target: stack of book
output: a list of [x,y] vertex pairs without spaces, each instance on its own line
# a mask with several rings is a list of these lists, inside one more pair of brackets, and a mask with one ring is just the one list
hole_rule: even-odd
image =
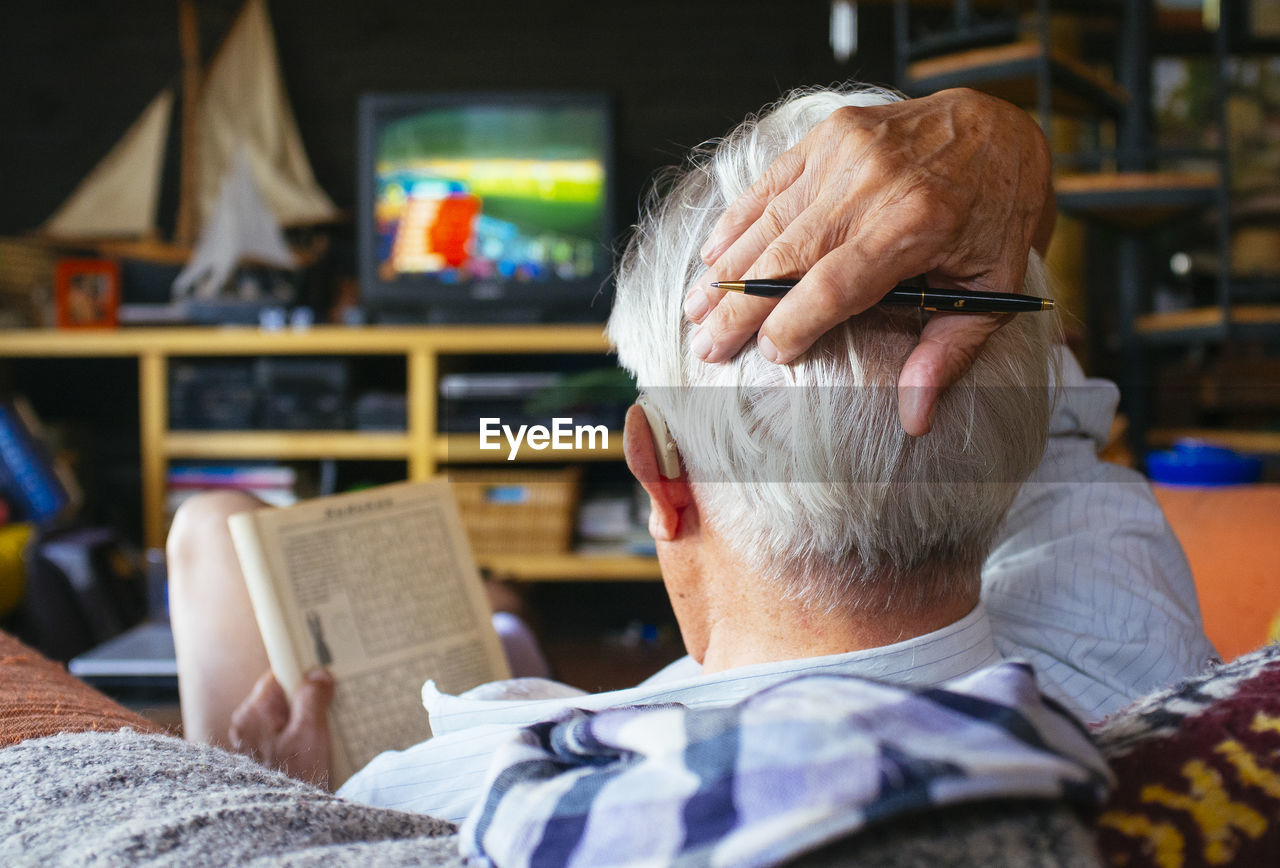
[[182,503],[199,492],[211,490],[240,490],[252,495],[267,504],[275,506],[287,506],[297,501],[297,473],[293,467],[270,464],[209,464],[205,465],[175,465],[168,470],[166,508],[170,518]]

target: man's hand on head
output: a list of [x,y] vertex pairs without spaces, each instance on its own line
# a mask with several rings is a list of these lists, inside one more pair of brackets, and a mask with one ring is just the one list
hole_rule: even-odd
[[309,672],[290,700],[270,670],[260,677],[251,693],[232,714],[229,738],[234,749],[265,765],[278,769],[295,778],[325,788],[329,787],[331,757],[327,713],[334,691],[334,678],[326,670],[316,669]]
[[[709,270],[688,293],[685,314],[700,324],[691,346],[707,362],[726,361],[757,332],[760,351],[774,362],[787,363],[800,355],[833,326],[871,306],[899,282],[924,274],[932,287],[1021,292],[1030,248],[1046,249],[1054,220],[1049,151],[1044,137],[1030,115],[1011,104],[971,90],[959,89],[881,106],[841,108],[775,161],[764,176],[726,210],[701,252]],[[899,416],[904,429],[915,436],[928,432],[938,395],[967,371],[987,338],[1007,320],[1005,315],[937,314],[930,318],[899,379]],[[726,294],[708,285],[715,281],[768,277],[801,277],[799,284],[780,300]]]

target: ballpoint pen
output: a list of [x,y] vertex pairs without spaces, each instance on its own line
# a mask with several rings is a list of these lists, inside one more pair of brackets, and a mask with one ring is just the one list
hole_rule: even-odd
[[[929,288],[900,284],[888,292],[877,304],[911,306],[926,310],[968,313],[1015,313],[1048,310],[1054,307],[1054,300],[1020,294],[993,292],[979,292]],[[712,282],[711,286],[734,292],[763,297],[781,297],[799,283],[798,279],[778,278]]]

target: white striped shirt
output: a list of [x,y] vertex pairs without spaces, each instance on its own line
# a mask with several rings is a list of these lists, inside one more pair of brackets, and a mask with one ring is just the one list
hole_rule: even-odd
[[569,706],[592,709],[641,703],[679,702],[696,707],[730,703],[773,683],[802,673],[823,672],[860,675],[908,684],[930,685],[975,671],[1002,658],[1027,658],[1036,668],[1042,689],[1087,720],[1096,720],[1157,687],[1200,671],[1215,654],[1204,634],[1188,565],[1145,481],[1134,472],[1097,461],[1096,451],[1108,434],[1119,394],[1111,383],[1085,379],[1077,363],[1064,350],[1061,360],[1061,390],[1044,459],[1011,507],[999,539],[982,570],[982,602],[964,618],[939,630],[888,646],[830,656],[760,664],[707,675],[687,656],[635,688],[590,695],[548,682],[526,680],[485,686],[457,698],[438,693],[429,681],[422,692],[435,736],[405,751],[383,753],[339,789],[339,795],[357,801],[461,821],[482,793],[483,779],[494,749],[518,726],[531,724]]

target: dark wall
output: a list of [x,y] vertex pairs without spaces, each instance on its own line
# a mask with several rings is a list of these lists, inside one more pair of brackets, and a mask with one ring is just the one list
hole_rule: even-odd
[[[364,91],[490,89],[591,89],[611,93],[617,107],[619,227],[627,225],[654,169],[678,160],[688,147],[723,132],[739,119],[793,87],[856,78],[885,84],[890,77],[888,4],[861,4],[862,50],[849,64],[836,64],[827,45],[829,4],[823,0],[643,0],[612,2],[487,0],[483,2],[275,0],[269,4],[287,87],[318,180],[342,208],[353,210],[356,99]],[[26,0],[0,8],[0,233],[18,233],[42,223],[162,87],[178,81],[177,3],[170,0],[122,0],[110,4],[65,0]],[[199,0],[203,51],[211,54],[239,8],[239,0]],[[171,214],[175,183],[169,182],[162,200],[162,214]]]

